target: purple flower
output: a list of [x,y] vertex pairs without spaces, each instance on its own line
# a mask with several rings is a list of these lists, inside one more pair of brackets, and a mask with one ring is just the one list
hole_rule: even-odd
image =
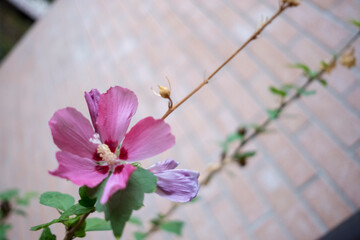
[[178,165],[178,163],[170,159],[168,159],[162,162],[159,162],[151,166],[148,170],[152,171],[158,179],[156,192],[160,195],[169,199],[176,202],[187,202],[192,200],[197,194],[199,190],[199,186],[198,181],[199,173],[191,170],[175,169]]
[[[132,127],[130,131],[126,133],[132,117],[136,111],[138,103],[136,95],[132,91],[117,86],[110,88],[106,93],[101,94],[95,89],[85,93],[85,98],[87,102],[93,126],[82,114],[75,109],[70,107],[58,110],[53,116],[49,122],[54,142],[61,149],[56,155],[59,166],[55,171],[50,171],[50,174],[67,179],[80,186],[95,187],[111,174],[106,184],[100,201],[103,205],[117,191],[125,188],[131,175],[136,169],[130,162],[142,160],[158,154],[168,149],[174,145],[175,139],[170,130],[170,126],[160,119],[157,120],[151,117],[144,118]],[[167,177],[160,174],[160,179]],[[162,183],[163,179],[158,181]]]

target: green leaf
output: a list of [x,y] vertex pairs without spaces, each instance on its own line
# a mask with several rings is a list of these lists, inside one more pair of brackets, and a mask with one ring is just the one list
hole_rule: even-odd
[[324,70],[325,69],[329,66],[327,62],[323,61],[321,61],[321,66]]
[[276,95],[278,95],[282,97],[285,97],[287,94],[285,91],[278,89],[272,86],[269,87],[270,92],[271,92]]
[[129,220],[129,223],[136,224],[134,225],[142,226],[142,222],[140,218],[133,216],[131,216]]
[[303,96],[308,96],[316,94],[316,91],[314,90],[307,91],[303,89],[298,89],[298,93]]
[[134,232],[134,238],[137,240],[145,240],[146,238],[146,234],[141,232]]
[[187,203],[193,203],[197,202],[202,198],[199,196],[197,196],[194,198],[189,202]]
[[351,20],[350,22],[357,27],[360,27],[360,21],[355,20]]
[[72,206],[73,206],[75,201],[73,197],[72,196],[67,194],[63,194],[59,192],[44,192],[40,197],[40,204],[58,209],[65,211],[66,210]]
[[65,219],[73,215],[78,215],[76,216],[82,215],[93,211],[96,209],[93,207],[85,207],[79,204],[75,204],[66,210],[62,213],[60,219]]
[[13,227],[9,224],[0,224],[0,238],[1,240],[5,240],[7,239],[6,236],[7,231],[11,229]]
[[88,193],[89,196],[97,197],[96,207],[97,211],[104,211],[105,215],[105,220],[110,221],[113,231],[114,236],[119,238],[122,234],[125,224],[129,220],[133,210],[139,210],[143,205],[144,193],[150,193],[156,191],[156,185],[157,179],[153,173],[140,167],[138,167],[133,173],[130,178],[127,184],[126,188],[115,193],[108,201],[105,205],[101,205],[99,201],[100,201],[103,190],[107,180],[103,181],[103,183],[95,189],[91,189]]
[[293,65],[291,65],[291,67],[296,68],[302,69],[304,73],[304,75],[309,76],[311,72],[310,68],[306,65],[301,63],[297,63]]
[[237,132],[233,133],[228,136],[227,137],[225,141],[226,142],[221,142],[220,145],[225,153],[226,152],[228,151],[228,145],[233,142],[238,140],[242,141],[244,139],[244,135],[243,134],[239,134],[238,130]]
[[167,221],[169,222],[165,222],[160,225],[160,228],[165,231],[173,233],[179,236],[181,236],[182,230],[184,223],[185,222],[179,221]]
[[78,201],[80,205],[84,206],[85,207],[93,207],[95,205],[96,201],[96,199],[92,199],[88,197],[87,192],[87,187],[85,186],[79,188],[79,194],[81,199]]
[[51,229],[47,227],[45,228],[44,229],[39,239],[40,240],[56,240],[56,235],[52,234],[51,230],[49,230]]
[[[77,237],[82,238],[86,236],[86,221],[84,221],[76,230],[74,233],[74,236]],[[79,217],[79,220],[70,227],[73,227],[80,219]]]
[[87,218],[86,221],[86,227],[85,231],[107,231],[112,229],[110,224],[111,223],[104,220],[105,219],[97,218]]
[[270,120],[273,120],[278,118],[280,113],[280,110],[278,109],[267,109],[267,113]]
[[318,79],[319,82],[325,87],[327,87],[328,84],[326,80],[322,79]]
[[27,192],[24,197],[18,197],[16,200],[16,201],[18,205],[28,206],[31,199],[37,197],[38,195],[38,193],[34,192]]
[[17,189],[11,189],[0,193],[0,199],[4,201],[8,201],[13,198],[17,196],[18,196],[19,193]]
[[249,152],[244,152],[236,154],[234,157],[237,158],[248,158],[252,157],[256,155],[256,151],[247,151]]
[[35,231],[48,227],[53,224],[63,222],[67,220],[65,219],[55,219],[47,223],[34,226],[30,228],[31,231]]

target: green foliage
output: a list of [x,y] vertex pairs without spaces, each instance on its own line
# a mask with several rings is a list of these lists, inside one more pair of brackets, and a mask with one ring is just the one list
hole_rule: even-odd
[[256,155],[256,151],[246,151],[248,152],[237,153],[233,155],[233,159],[242,167],[246,165],[247,163],[248,158],[252,157]]
[[[76,237],[77,237],[81,238],[86,236],[86,231],[85,233],[86,225],[86,221],[85,221],[75,230],[74,235]],[[74,227],[78,222],[80,219],[80,217],[76,217],[78,218],[74,218],[77,220],[73,222],[70,226],[70,228]]]
[[176,235],[181,236],[182,230],[184,223],[185,222],[179,221],[168,221],[160,224],[160,228],[165,231],[176,234]]
[[129,223],[136,224],[134,225],[142,226],[143,225],[141,219],[137,217],[133,216],[131,216],[129,220]]
[[0,239],[2,240],[6,240],[6,235],[7,231],[11,229],[11,225],[9,224],[1,224],[0,227]]
[[229,144],[235,141],[242,141],[244,138],[244,133],[243,135],[240,131],[236,131],[238,132],[233,133],[228,136],[227,137],[225,141],[220,143],[221,146],[224,152],[227,152],[228,150]]
[[96,197],[97,201],[95,205],[97,211],[104,211],[105,215],[105,220],[110,221],[112,228],[114,236],[118,238],[121,237],[125,224],[129,220],[133,210],[138,210],[143,206],[144,194],[153,192],[156,190],[156,186],[157,178],[151,172],[140,167],[138,167],[136,171],[134,171],[129,180],[126,189],[121,190],[114,194],[108,201],[105,205],[100,205],[100,199],[102,195],[107,180],[104,180],[102,184],[96,188],[92,189],[89,189],[88,194],[91,197]]
[[134,236],[135,240],[145,240],[146,238],[146,234],[141,232],[134,232]]
[[360,21],[354,20],[349,21],[355,26],[360,28]]
[[11,189],[0,193],[0,200],[5,201],[9,201],[13,198],[17,197],[19,193],[20,192],[16,189]]
[[104,219],[98,218],[87,218],[86,221],[86,226],[85,230],[86,232],[91,231],[106,231],[111,230],[111,227],[110,222],[105,221]]
[[47,227],[45,228],[44,229],[39,239],[40,240],[56,240],[56,235],[52,234],[51,230],[49,230],[51,229]]
[[81,187],[79,189],[80,200],[78,201],[81,206],[88,207],[93,207],[95,205],[96,201],[96,199],[92,199],[88,197],[87,192],[87,187],[85,186]]
[[68,220],[66,219],[55,219],[51,221],[50,222],[34,226],[29,229],[32,231],[37,231],[41,229],[46,228],[53,224],[58,223],[64,222]]
[[302,63],[297,63],[293,65],[291,65],[291,67],[301,69],[303,71],[303,75],[307,77],[313,78],[319,73],[311,71],[311,69],[306,65]]
[[316,91],[315,90],[311,90],[307,91],[305,90],[300,88],[299,90],[298,88],[298,93],[303,96],[308,96],[316,94]]
[[66,219],[71,216],[74,215],[78,215],[76,216],[82,215],[93,211],[96,209],[93,207],[85,207],[79,204],[75,204],[63,212],[60,217],[62,219]]
[[37,197],[38,195],[38,193],[34,192],[28,192],[22,197],[17,197],[16,199],[16,203],[19,205],[28,206],[29,204],[31,199]]
[[317,79],[320,83],[322,85],[325,87],[327,87],[328,84],[326,80],[320,78],[318,79]]
[[75,201],[73,197],[72,196],[67,194],[63,194],[59,192],[44,192],[40,197],[40,204],[58,209],[65,211],[73,205]]
[[281,111],[278,109],[267,109],[267,113],[270,120],[274,120],[278,118]]
[[276,87],[270,86],[269,88],[270,92],[283,98],[287,95],[287,92],[283,90],[275,88]]

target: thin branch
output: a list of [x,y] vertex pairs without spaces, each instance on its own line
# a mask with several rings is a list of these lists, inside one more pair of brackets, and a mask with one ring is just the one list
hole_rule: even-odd
[[93,212],[95,211],[91,211],[91,212],[85,214],[81,216],[81,218],[79,220],[74,226],[69,229],[67,229],[66,234],[64,238],[64,240],[69,240],[73,239],[74,235],[74,234],[84,222],[89,215]]
[[[204,186],[208,184],[211,180],[213,176],[220,172],[226,165],[234,161],[231,157],[226,157],[226,155],[223,151],[220,158],[220,161],[209,166],[205,171],[206,175],[200,179],[200,186]],[[313,76],[309,76],[306,82],[301,86],[297,92],[285,101],[282,102],[275,110],[279,112],[279,114],[288,106],[296,100],[300,98],[301,96],[300,92],[307,90],[311,83],[322,77],[325,72],[325,69],[322,69]],[[254,139],[263,132],[262,130],[267,128],[270,123],[276,119],[268,117],[256,130],[242,141],[240,143],[231,156],[234,156],[235,154],[240,152],[247,143]],[[337,52],[328,63],[329,66],[336,62],[337,58],[343,54],[360,36],[360,30],[346,43],[342,49]],[[168,211],[162,215],[164,220],[168,217],[180,206],[183,205],[178,203],[173,203]],[[156,225],[152,225],[152,226],[145,234],[146,237],[157,231],[160,228]]]
[[175,105],[167,110],[167,111],[162,117],[162,119],[164,119],[169,116],[169,115],[186,101],[203,87],[226,65],[241,51],[251,42],[256,39],[265,28],[284,11],[288,8],[291,7],[289,4],[283,3],[279,8],[275,14],[258,28],[249,38],[246,42],[245,42],[229,57],[216,69],[205,79],[193,90],[179,102]]

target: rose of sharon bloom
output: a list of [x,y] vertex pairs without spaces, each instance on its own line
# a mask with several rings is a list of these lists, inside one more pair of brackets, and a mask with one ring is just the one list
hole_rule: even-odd
[[[62,150],[55,154],[59,164],[58,170],[48,172],[56,176],[67,179],[80,186],[86,185],[91,188],[96,186],[109,176],[100,201],[104,205],[114,193],[125,188],[131,175],[136,169],[130,162],[142,160],[158,154],[168,149],[174,145],[175,139],[170,130],[170,126],[161,119],[157,120],[151,117],[144,118],[132,127],[130,131],[126,133],[132,117],[136,111],[138,103],[136,95],[130,90],[116,86],[111,88],[105,94],[100,94],[98,90],[94,89],[89,92],[85,92],[85,97],[90,113],[92,124],[79,112],[75,109],[70,107],[58,110],[53,116],[49,122],[54,142]],[[190,173],[187,179],[197,186],[199,182]],[[181,179],[169,176],[168,183]],[[188,200],[195,194],[188,191]],[[184,192],[177,194],[184,199]],[[168,193],[174,197],[177,193]]]
[[158,179],[157,186],[157,192],[158,194],[176,202],[186,202],[190,201],[195,198],[199,190],[199,185],[197,180],[199,176],[199,173],[191,170],[175,169],[178,165],[178,163],[170,159],[155,164],[148,168]]

